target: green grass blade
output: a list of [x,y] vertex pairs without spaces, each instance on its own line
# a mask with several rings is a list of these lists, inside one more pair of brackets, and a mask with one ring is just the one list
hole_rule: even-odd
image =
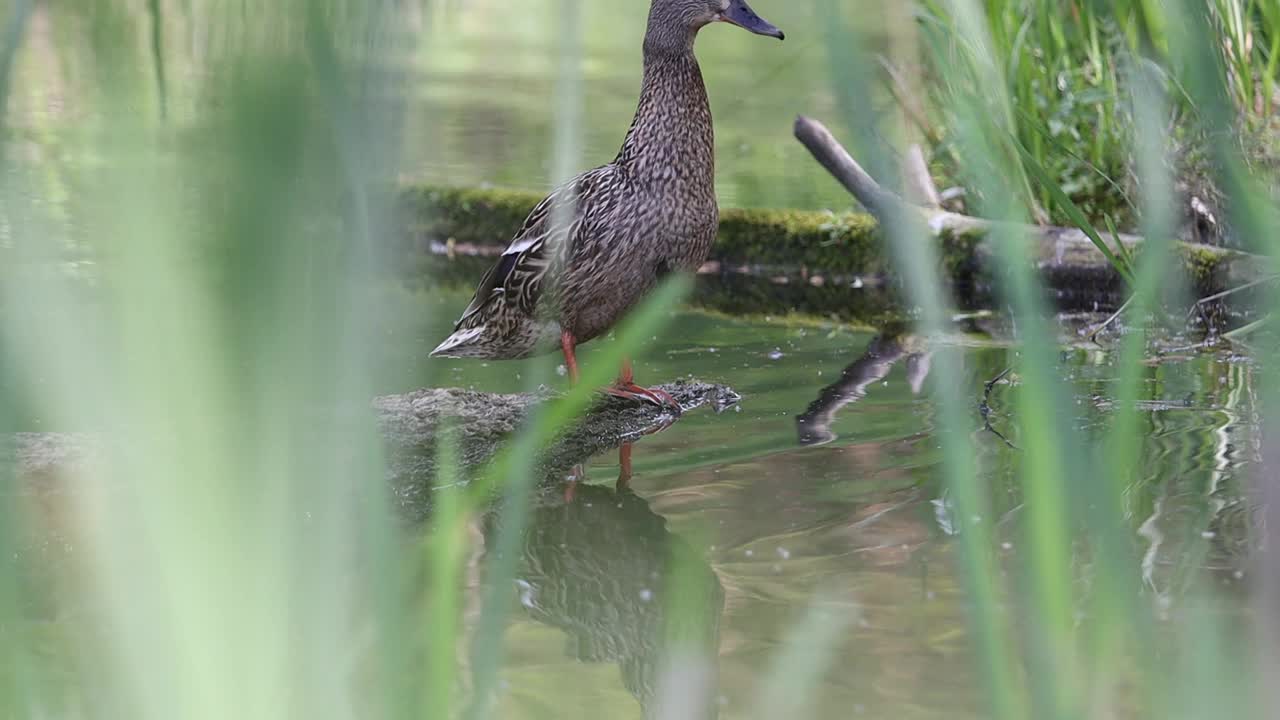
[[779,651],[773,659],[755,703],[753,715],[761,720],[785,717],[801,720],[812,716],[813,696],[822,677],[830,670],[846,631],[856,619],[857,610],[841,599],[841,594],[818,591],[799,622],[787,635]]
[[1028,171],[1047,192],[1056,205],[1070,218],[1072,223],[1088,237],[1113,267],[1131,287],[1135,282],[1131,268],[1112,251],[1079,207],[1052,178],[1032,155],[1020,144],[1015,144]]
[[150,39],[156,89],[162,118],[166,117],[168,112],[167,90],[163,31],[164,25],[164,18],[161,0],[148,0],[148,10],[151,27]]

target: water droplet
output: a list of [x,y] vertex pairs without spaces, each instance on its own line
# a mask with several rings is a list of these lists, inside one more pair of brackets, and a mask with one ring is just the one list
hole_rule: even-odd
[[652,590],[645,588],[640,591],[639,596],[641,600],[646,603],[650,602],[652,599]]
[[780,359],[784,357],[784,353],[782,352],[780,348],[776,348],[768,354],[768,358],[775,361]]

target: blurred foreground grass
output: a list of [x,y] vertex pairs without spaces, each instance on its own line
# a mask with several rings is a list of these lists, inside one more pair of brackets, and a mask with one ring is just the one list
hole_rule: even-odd
[[[7,92],[0,239],[0,429],[29,428],[29,414],[110,438],[70,509],[80,566],[55,580],[56,611],[15,548],[33,521],[28,507],[6,501],[0,515],[0,717],[491,717],[518,541],[532,483],[528,459],[589,397],[582,389],[548,408],[474,486],[442,492],[426,536],[407,540],[386,496],[370,408],[370,319],[380,311],[367,289],[387,241],[402,130],[406,79],[395,60],[418,52],[432,9],[412,2],[295,1],[253,7],[217,1],[5,3],[0,90]],[[1276,265],[1276,208],[1239,138],[1268,119],[1274,101],[1276,2],[1063,3],[950,0],[888,10],[882,19],[904,56],[933,69],[933,109],[947,118],[947,151],[985,216],[1026,221],[1046,197],[1025,172],[1019,145],[1047,164],[1067,162],[1064,147],[1113,175],[1120,156],[1132,157],[1140,189],[1132,201],[1151,244],[1135,268],[1135,325],[1124,341],[1116,426],[1106,447],[1090,446],[1078,428],[1056,367],[1051,316],[1016,232],[1003,237],[1005,292],[1023,343],[1018,415],[1028,548],[1014,574],[1001,572],[990,527],[992,499],[967,434],[972,422],[955,351],[943,347],[932,359],[946,472],[956,505],[972,630],[991,715],[1004,718],[1265,716],[1273,646],[1262,614],[1251,646],[1220,616],[1218,591],[1193,576],[1178,623],[1154,628],[1163,606],[1142,586],[1129,496],[1145,421],[1133,409],[1145,345],[1142,320],[1157,307],[1176,217],[1169,145],[1158,133],[1116,133],[1110,124],[1126,116],[1142,129],[1176,112],[1191,118],[1242,243]],[[814,2],[814,13],[830,13],[825,45],[853,143],[880,177],[893,177],[898,160],[866,98],[880,65],[827,3]],[[829,637],[853,621],[817,597],[761,687],[761,714],[799,706],[829,662]],[[887,229],[925,333],[943,330],[949,304],[923,233],[904,218]],[[660,681],[660,717],[687,717],[688,677],[699,677],[711,660],[673,642]],[[502,518],[483,586],[467,581],[468,525],[490,500],[489,489],[500,493]],[[1036,98],[1060,96],[1080,81],[1101,96],[1084,125],[1047,143],[1042,130],[1055,122]],[[605,380],[616,357],[651,333],[682,288],[673,285],[642,312],[583,380],[585,389]],[[581,103],[571,37],[561,72],[562,126],[573,128]],[[53,143],[23,143],[45,113],[71,114],[80,130]],[[573,133],[563,133],[553,162],[561,175],[576,167]],[[89,158],[72,169],[33,154],[35,147]],[[1257,355],[1271,396],[1280,386],[1265,346]],[[1260,558],[1259,589],[1275,580]],[[561,5],[572,25],[574,1]]]

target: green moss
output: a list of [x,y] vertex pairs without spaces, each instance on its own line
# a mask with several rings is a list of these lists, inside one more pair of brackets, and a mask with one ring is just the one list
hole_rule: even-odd
[[834,273],[876,275],[889,272],[889,260],[879,239],[878,224],[870,216],[851,213],[840,214],[789,210],[736,209],[722,211],[719,233],[712,257],[727,263],[797,266]]
[[1224,281],[1225,263],[1228,257],[1224,252],[1208,247],[1200,247],[1184,244],[1179,246],[1183,266],[1194,288],[1201,294],[1206,294],[1216,292],[1223,288]]

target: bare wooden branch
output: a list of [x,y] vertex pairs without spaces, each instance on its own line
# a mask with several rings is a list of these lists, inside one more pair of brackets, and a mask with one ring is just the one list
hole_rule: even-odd
[[903,207],[906,203],[895,194],[886,190],[864,170],[822,124],[801,115],[795,122],[795,135],[824,167],[871,213],[881,220],[894,209]]
[[[1107,259],[1083,231],[1076,228],[1000,223],[912,203],[882,186],[855,160],[821,122],[799,115],[794,126],[794,135],[824,168],[852,194],[857,201],[882,223],[903,213],[921,218],[934,236],[940,239],[966,237],[975,238],[975,259],[987,272],[996,268],[993,259],[998,251],[995,235],[1027,237],[1035,244],[1035,258],[1040,269],[1054,279],[1050,284],[1061,292],[1094,292],[1099,286],[1119,290],[1120,278]],[[1257,280],[1264,265],[1256,255],[1203,244],[1179,242],[1177,246],[1186,265],[1199,273],[1192,280],[1198,292],[1207,293]],[[1131,251],[1139,250],[1144,239],[1133,235],[1122,234],[1114,239]],[[1118,305],[1124,295],[1116,293]]]
[[913,143],[908,149],[904,162],[904,189],[907,201],[928,209],[938,210],[942,208],[940,195],[932,178],[921,146]]

